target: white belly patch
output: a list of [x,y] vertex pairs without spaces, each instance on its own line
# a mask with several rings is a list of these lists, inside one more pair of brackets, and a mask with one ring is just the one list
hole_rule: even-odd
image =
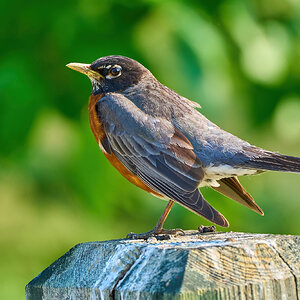
[[229,165],[222,165],[214,166],[212,165],[207,167],[203,170],[205,171],[205,175],[199,186],[199,187],[208,186],[217,187],[220,185],[217,181],[223,178],[233,177],[234,176],[238,176],[253,175],[257,173],[257,170],[252,169],[240,168],[235,168]]

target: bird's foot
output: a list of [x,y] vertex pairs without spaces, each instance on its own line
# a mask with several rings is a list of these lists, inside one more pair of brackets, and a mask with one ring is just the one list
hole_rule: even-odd
[[198,231],[201,233],[209,233],[216,232],[216,227],[214,225],[210,226],[204,226],[202,225],[198,227]]
[[185,233],[182,229],[176,228],[178,229],[158,229],[154,228],[153,230],[143,233],[138,234],[134,233],[130,232],[132,233],[127,234],[126,238],[133,239],[142,239],[147,240],[152,238],[156,240],[164,240],[171,239],[171,236],[181,235],[185,235]]

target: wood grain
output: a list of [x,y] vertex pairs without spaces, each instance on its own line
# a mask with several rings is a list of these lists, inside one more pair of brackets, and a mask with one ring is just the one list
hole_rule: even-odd
[[86,243],[77,245],[50,266],[30,282],[26,288],[26,299],[176,299],[295,299],[299,299],[300,262],[299,258],[300,236],[238,233],[223,233],[205,234],[189,231],[186,236],[160,241],[153,238],[147,241],[141,240],[136,241],[127,239],[101,242]]

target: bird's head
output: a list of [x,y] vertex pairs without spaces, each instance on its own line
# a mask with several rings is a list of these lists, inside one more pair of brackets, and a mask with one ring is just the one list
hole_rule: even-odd
[[143,76],[151,74],[145,67],[136,61],[127,57],[114,55],[115,56],[108,56],[100,58],[90,64],[75,63],[71,63],[66,66],[88,76],[92,82],[93,88],[92,94],[106,93],[113,92],[119,92],[124,90],[138,83]]

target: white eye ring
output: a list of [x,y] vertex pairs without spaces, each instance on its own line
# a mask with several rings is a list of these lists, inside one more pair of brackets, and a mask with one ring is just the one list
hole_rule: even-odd
[[113,65],[110,69],[108,75],[106,75],[106,78],[109,79],[117,78],[117,77],[121,76],[122,72],[122,67],[119,65]]

